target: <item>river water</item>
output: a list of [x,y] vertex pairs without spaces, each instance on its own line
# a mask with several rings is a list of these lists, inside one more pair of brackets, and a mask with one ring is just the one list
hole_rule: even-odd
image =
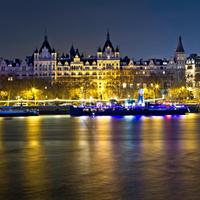
[[190,114],[185,116],[147,117],[94,117],[45,116],[10,118],[0,118],[0,200],[7,200],[11,199],[44,200],[49,199],[90,200],[131,200],[136,199],[147,200],[156,199],[160,200],[164,199],[191,200],[200,199],[200,115],[196,114]]

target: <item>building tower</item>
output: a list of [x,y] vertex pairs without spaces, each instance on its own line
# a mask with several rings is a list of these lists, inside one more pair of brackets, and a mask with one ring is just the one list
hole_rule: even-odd
[[36,49],[34,53],[34,75],[39,78],[48,78],[54,80],[58,79],[57,78],[57,68],[56,70],[57,62],[57,54],[55,50],[56,49],[52,49],[48,41],[48,39],[46,35],[45,34],[44,40],[40,49]]
[[76,52],[74,48],[73,43],[70,49],[70,58],[72,59],[76,56]]
[[177,64],[179,67],[179,68],[183,67],[184,69],[185,65],[186,57],[182,42],[182,39],[180,35],[179,39],[176,51],[176,56],[175,54],[176,58]]
[[[110,38],[110,33],[108,32],[107,31],[106,40],[104,44],[102,49],[100,46],[97,51],[97,68],[101,70],[105,70],[106,71],[102,73],[105,74],[111,74],[111,70],[113,75],[114,71],[113,70],[121,69],[120,68],[120,52],[118,47],[114,48]],[[109,81],[109,76],[105,76],[99,75],[97,76],[98,82],[97,80],[98,90],[98,95],[99,99],[106,99],[105,92],[106,86]]]
[[185,51],[183,47],[182,40],[181,36],[179,36],[178,44],[176,50],[175,54],[176,70],[176,79],[179,85],[185,85],[185,68],[186,56]]

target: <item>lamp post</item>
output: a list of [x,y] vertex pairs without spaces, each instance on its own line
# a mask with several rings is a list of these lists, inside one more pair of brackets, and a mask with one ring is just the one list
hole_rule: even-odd
[[[46,92],[48,88],[47,86],[44,87],[45,91],[45,98],[47,101],[48,97],[46,94],[48,92]],[[46,102],[43,104],[46,105]]]
[[36,90],[33,86],[31,89],[33,96],[35,107],[36,105],[36,99],[35,94]]
[[157,94],[157,90],[158,90],[160,86],[157,84],[155,84],[155,87],[153,83],[150,84],[153,89],[154,93],[154,102],[155,104],[157,95],[155,94]]
[[80,87],[81,91],[81,98],[84,99],[83,86]]
[[[7,106],[11,105],[10,104],[11,90],[11,84],[9,84],[9,88],[8,99]],[[13,77],[11,76],[12,77],[8,77],[8,82],[12,82],[13,81]]]
[[157,83],[155,86],[155,100],[157,96],[158,95],[156,95],[159,88],[159,85]]

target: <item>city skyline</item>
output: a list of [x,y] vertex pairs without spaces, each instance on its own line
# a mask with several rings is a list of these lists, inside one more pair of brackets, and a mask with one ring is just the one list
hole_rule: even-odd
[[[73,47],[77,50],[78,50],[80,54],[86,56],[84,57],[96,56],[96,54],[99,48],[102,48],[108,33],[110,36],[109,35],[111,42],[113,42],[112,35],[109,30],[108,28],[106,33],[106,31],[105,30],[104,37],[104,41],[100,44],[99,44],[94,52],[88,53],[82,49],[79,48],[79,46],[72,42],[64,51],[58,50],[60,48],[55,48],[55,46],[51,45],[55,43],[49,39],[49,36],[46,29],[44,31],[43,38],[39,44],[34,48],[32,50],[30,53],[28,53],[22,57],[17,57],[14,55],[10,55],[10,57],[8,58],[1,57],[1,58],[9,60],[19,59],[24,60],[27,56],[31,56],[33,55],[35,50],[38,49],[38,51],[41,47],[41,45],[45,39],[45,37],[48,41],[52,49],[54,49],[58,54],[58,56],[66,55],[70,53],[70,49]],[[134,56],[128,56],[131,59],[136,60],[145,59],[143,60],[156,59],[171,59],[175,57],[177,47],[179,39],[180,38],[182,38],[181,34],[177,39],[176,44],[174,45],[175,47],[171,53],[168,57],[163,55],[164,56],[158,57],[154,56],[148,57],[138,57],[138,58],[133,55]],[[128,55],[123,52],[123,48],[121,51],[120,44],[118,43],[114,43],[117,48],[119,48],[119,50],[122,58],[123,57],[128,57],[126,56]],[[189,55],[193,53],[188,54]]]
[[[195,19],[199,17],[198,9],[199,1],[194,4],[190,1],[189,7],[186,0],[167,1],[161,2],[154,0],[150,2],[146,0],[140,1],[127,1],[116,3],[112,0],[107,2],[103,1],[87,1],[81,2],[80,0],[74,1],[59,1],[55,3],[54,1],[30,1],[28,5],[24,0],[17,2],[8,1],[1,4],[3,8],[0,16],[2,20],[0,23],[2,30],[0,40],[0,57],[11,59],[14,58],[23,58],[27,55],[30,55],[35,48],[40,44],[43,39],[44,33],[46,29],[50,41],[53,47],[60,52],[67,52],[72,43],[84,53],[93,55],[104,40],[105,33],[108,28],[112,36],[113,43],[118,44],[123,53],[123,56],[128,56],[135,59],[158,57],[160,58],[172,56],[175,51],[178,37],[182,36],[185,48],[187,54],[200,52],[199,44],[200,41],[199,32]],[[195,27],[195,31],[191,31],[191,27]]]

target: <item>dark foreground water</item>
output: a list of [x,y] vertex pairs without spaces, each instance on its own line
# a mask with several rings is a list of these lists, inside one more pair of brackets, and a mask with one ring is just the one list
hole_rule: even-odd
[[68,116],[45,116],[21,118],[0,118],[0,200],[16,199],[39,200],[53,199],[82,200],[129,200],[142,199],[140,200],[156,199],[160,200],[164,199],[191,200],[200,199],[200,115],[190,114],[190,115],[178,117],[124,117],[120,118],[106,117],[97,117],[95,118],[83,117],[72,118]]

